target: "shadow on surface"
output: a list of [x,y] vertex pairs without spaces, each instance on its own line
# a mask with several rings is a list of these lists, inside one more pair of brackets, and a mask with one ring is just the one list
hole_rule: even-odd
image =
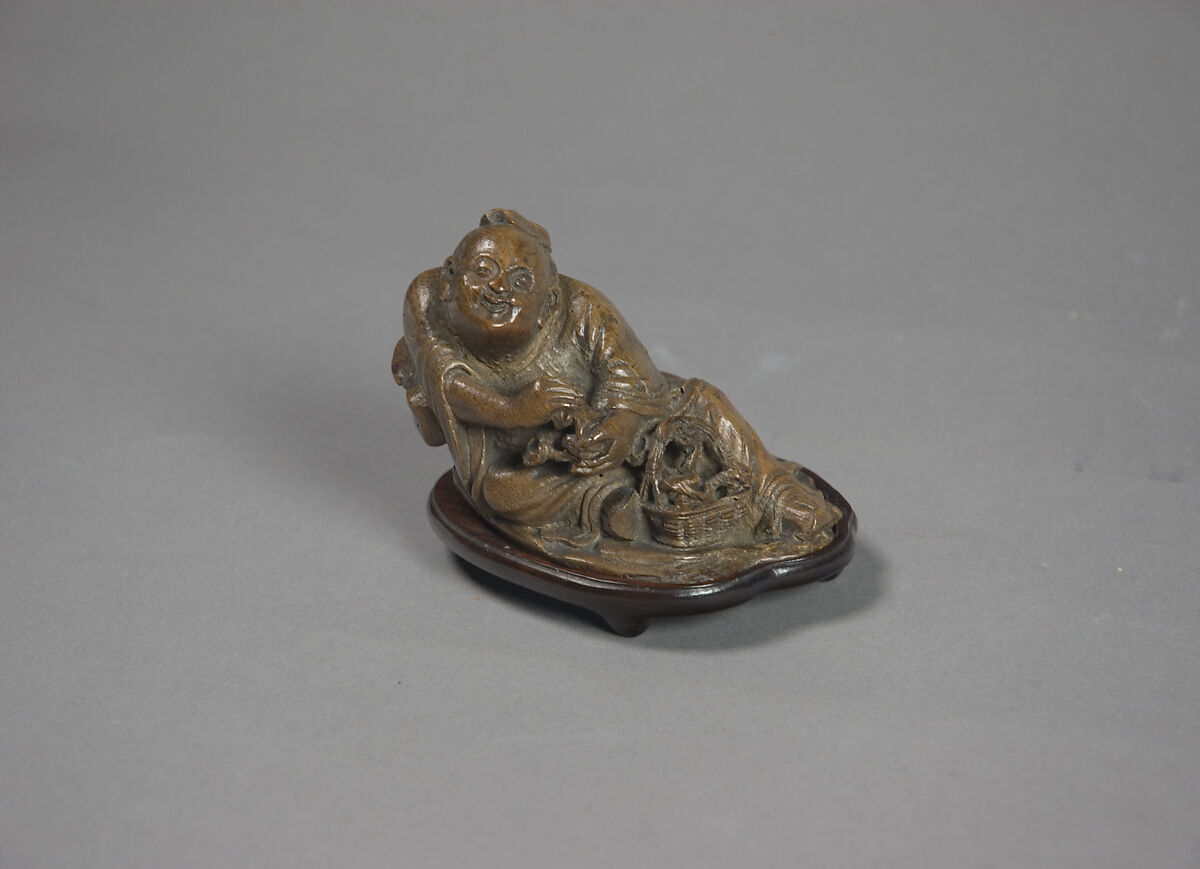
[[197,416],[196,427],[215,431],[254,455],[256,465],[305,488],[320,492],[332,511],[387,520],[396,531],[398,547],[412,549],[428,546],[431,536],[424,512],[430,484],[449,462],[449,456],[436,454],[422,443],[404,403],[403,391],[392,382],[387,367],[389,348],[352,349],[342,356],[314,361],[300,353],[285,355],[286,364],[276,360],[266,375],[242,378],[228,372],[254,371],[264,366],[256,359],[255,348],[227,341],[222,365],[225,376],[212,384],[208,415]]
[[886,562],[873,547],[859,538],[853,558],[842,574],[833,580],[764,593],[741,605],[714,613],[650,619],[646,632],[635,638],[622,638],[611,632],[601,617],[589,610],[565,603],[506,582],[459,558],[454,558],[461,572],[489,594],[534,615],[578,626],[580,631],[594,632],[614,642],[639,644],[662,649],[713,651],[762,645],[813,625],[851,617],[874,606],[886,593]]
[[458,556],[454,556],[454,561],[459,570],[484,591],[506,603],[525,610],[538,617],[550,619],[576,626],[582,631],[598,630],[616,639],[621,639],[611,632],[604,620],[595,612],[538,593],[501,579],[474,565]]
[[856,550],[851,562],[839,576],[830,581],[767,592],[738,607],[716,613],[688,618],[673,618],[651,621],[649,629],[638,640],[650,646],[666,649],[693,650],[720,650],[765,644],[809,627],[852,617],[871,608],[885,596],[887,564],[877,550],[860,537],[855,540]]

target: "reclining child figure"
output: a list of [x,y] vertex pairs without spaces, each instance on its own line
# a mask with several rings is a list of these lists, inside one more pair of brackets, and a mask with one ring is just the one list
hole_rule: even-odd
[[676,583],[728,574],[757,563],[807,554],[827,546],[840,515],[799,465],[773,457],[725,396],[708,382],[661,373],[615,307],[596,289],[556,272],[547,231],[513,211],[493,210],[464,238],[442,268],[422,272],[407,289],[403,337],[397,345],[392,367],[427,444],[450,446],[458,488],[485,519],[511,540],[556,562],[611,575]]

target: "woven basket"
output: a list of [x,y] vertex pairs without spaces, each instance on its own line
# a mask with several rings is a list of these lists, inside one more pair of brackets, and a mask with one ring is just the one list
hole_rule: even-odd
[[719,448],[720,443],[711,427],[699,420],[672,418],[660,424],[651,435],[643,479],[642,496],[643,508],[655,540],[669,546],[686,549],[708,548],[728,541],[731,532],[746,514],[748,507],[748,493],[731,494],[702,504],[679,505],[671,502],[671,497],[664,492],[663,475],[671,471],[663,458],[667,447],[672,441],[686,441],[695,449],[708,449],[724,470],[737,464],[722,454]]
[[732,496],[695,509],[660,509],[646,504],[643,508],[649,521],[654,538],[664,544],[678,548],[706,548],[722,543],[727,539],[729,533],[745,515],[746,503],[740,496]]

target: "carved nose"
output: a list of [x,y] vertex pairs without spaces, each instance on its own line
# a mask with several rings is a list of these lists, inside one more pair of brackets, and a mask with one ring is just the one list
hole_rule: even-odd
[[488,282],[489,287],[496,293],[500,295],[505,295],[507,292],[507,288],[505,279],[503,276],[499,276]]

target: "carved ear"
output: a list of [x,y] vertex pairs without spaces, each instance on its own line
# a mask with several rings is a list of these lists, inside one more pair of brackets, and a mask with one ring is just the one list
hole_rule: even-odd
[[543,227],[529,220],[516,211],[507,209],[492,209],[485,213],[481,219],[480,226],[484,227],[505,224],[514,226],[524,231],[533,237],[547,252],[551,251],[550,235]]
[[537,320],[537,325],[539,329],[543,327],[548,312],[552,311],[557,307],[560,296],[559,288],[555,285],[549,292]]
[[439,300],[444,301],[448,300],[450,293],[450,284],[454,274],[454,270],[453,266],[454,256],[449,256],[445,261],[442,268],[442,284],[439,290]]

